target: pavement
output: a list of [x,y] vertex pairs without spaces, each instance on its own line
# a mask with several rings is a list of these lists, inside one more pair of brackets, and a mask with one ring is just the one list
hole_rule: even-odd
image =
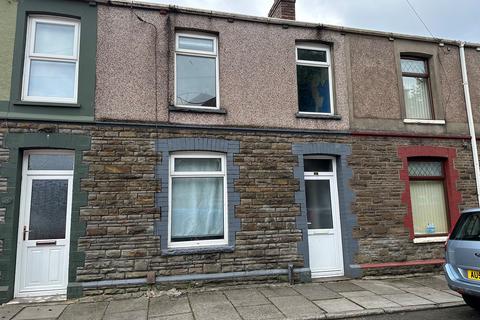
[[29,320],[33,319],[84,320],[246,320],[275,319],[335,319],[397,313],[460,306],[464,305],[461,296],[449,289],[442,274],[425,277],[397,278],[378,280],[348,280],[299,284],[291,286],[287,284],[225,287],[200,291],[192,290],[185,292],[171,291],[167,292],[151,292],[144,296],[127,298],[119,296],[98,296],[88,302],[84,299],[36,304],[7,304],[0,307],[0,320]]

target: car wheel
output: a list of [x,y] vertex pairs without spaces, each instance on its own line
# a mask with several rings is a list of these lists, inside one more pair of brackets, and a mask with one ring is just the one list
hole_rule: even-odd
[[466,304],[475,309],[480,311],[480,298],[478,297],[467,295],[462,295],[463,298],[466,303]]

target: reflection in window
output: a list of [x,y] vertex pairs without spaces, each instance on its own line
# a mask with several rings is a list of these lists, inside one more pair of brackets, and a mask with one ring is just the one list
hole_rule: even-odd
[[212,37],[193,35],[177,35],[177,41],[175,61],[176,65],[176,75],[175,84],[176,92],[175,105],[180,106],[218,107],[217,78],[218,73],[217,66],[217,57],[216,38]]
[[297,47],[297,83],[299,110],[301,112],[322,113],[329,114],[333,114],[332,101],[332,89],[330,63],[330,55],[329,48],[325,46],[320,46],[317,48],[309,48]]

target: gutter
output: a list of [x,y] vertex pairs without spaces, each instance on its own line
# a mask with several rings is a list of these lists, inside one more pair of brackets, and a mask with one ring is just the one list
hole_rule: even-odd
[[474,165],[476,185],[477,189],[477,202],[480,207],[480,169],[476,139],[472,110],[470,94],[468,83],[468,78],[466,65],[465,52],[465,42],[460,42],[459,46],[460,50],[460,57],[462,76],[464,91],[465,99],[465,103],[467,114],[468,125],[471,139],[472,151]]

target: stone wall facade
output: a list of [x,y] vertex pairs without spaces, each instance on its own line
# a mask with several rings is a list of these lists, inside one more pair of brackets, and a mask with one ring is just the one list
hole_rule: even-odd
[[[353,173],[348,185],[355,195],[351,209],[357,220],[357,225],[350,231],[359,247],[353,259],[365,276],[433,270],[436,266],[364,269],[361,265],[373,263],[400,262],[443,258],[443,243],[414,244],[404,223],[406,208],[400,197],[406,186],[399,176],[402,164],[397,152],[398,146],[419,145],[456,148],[455,166],[460,175],[456,187],[462,196],[459,210],[475,206],[475,183],[470,149],[465,147],[463,139],[354,136],[347,134],[246,130],[198,129],[110,124],[85,125],[47,124],[51,129],[66,136],[85,135],[90,137],[91,148],[83,152],[82,163],[88,167],[88,175],[80,180],[80,190],[87,194],[87,205],[80,208],[80,220],[86,224],[85,232],[78,240],[78,250],[84,253],[84,259],[76,270],[70,270],[77,284],[95,281],[145,278],[150,270],[158,276],[164,276],[276,269],[286,269],[289,263],[298,268],[304,267],[304,253],[299,251],[298,244],[302,239],[302,232],[296,223],[301,209],[294,196],[300,189],[299,180],[294,177],[294,169],[298,164],[298,157],[293,152],[292,145],[302,143],[327,143],[348,145],[352,150],[347,162]],[[239,166],[239,176],[233,187],[240,196],[240,202],[235,208],[235,217],[240,220],[240,229],[236,234],[234,249],[230,252],[214,252],[168,255],[162,254],[160,237],[155,234],[155,224],[163,214],[155,202],[155,194],[161,191],[161,182],[155,170],[162,156],[156,148],[156,142],[161,139],[187,138],[191,137],[240,141],[239,152],[234,155],[234,165]],[[37,132],[46,125],[23,122],[9,122],[1,127],[1,134]],[[118,292],[117,288],[83,289],[88,294]],[[4,245],[0,255],[7,250],[12,250],[12,243],[5,242],[2,234],[0,241]],[[5,221],[15,234],[18,227],[11,221]]]

